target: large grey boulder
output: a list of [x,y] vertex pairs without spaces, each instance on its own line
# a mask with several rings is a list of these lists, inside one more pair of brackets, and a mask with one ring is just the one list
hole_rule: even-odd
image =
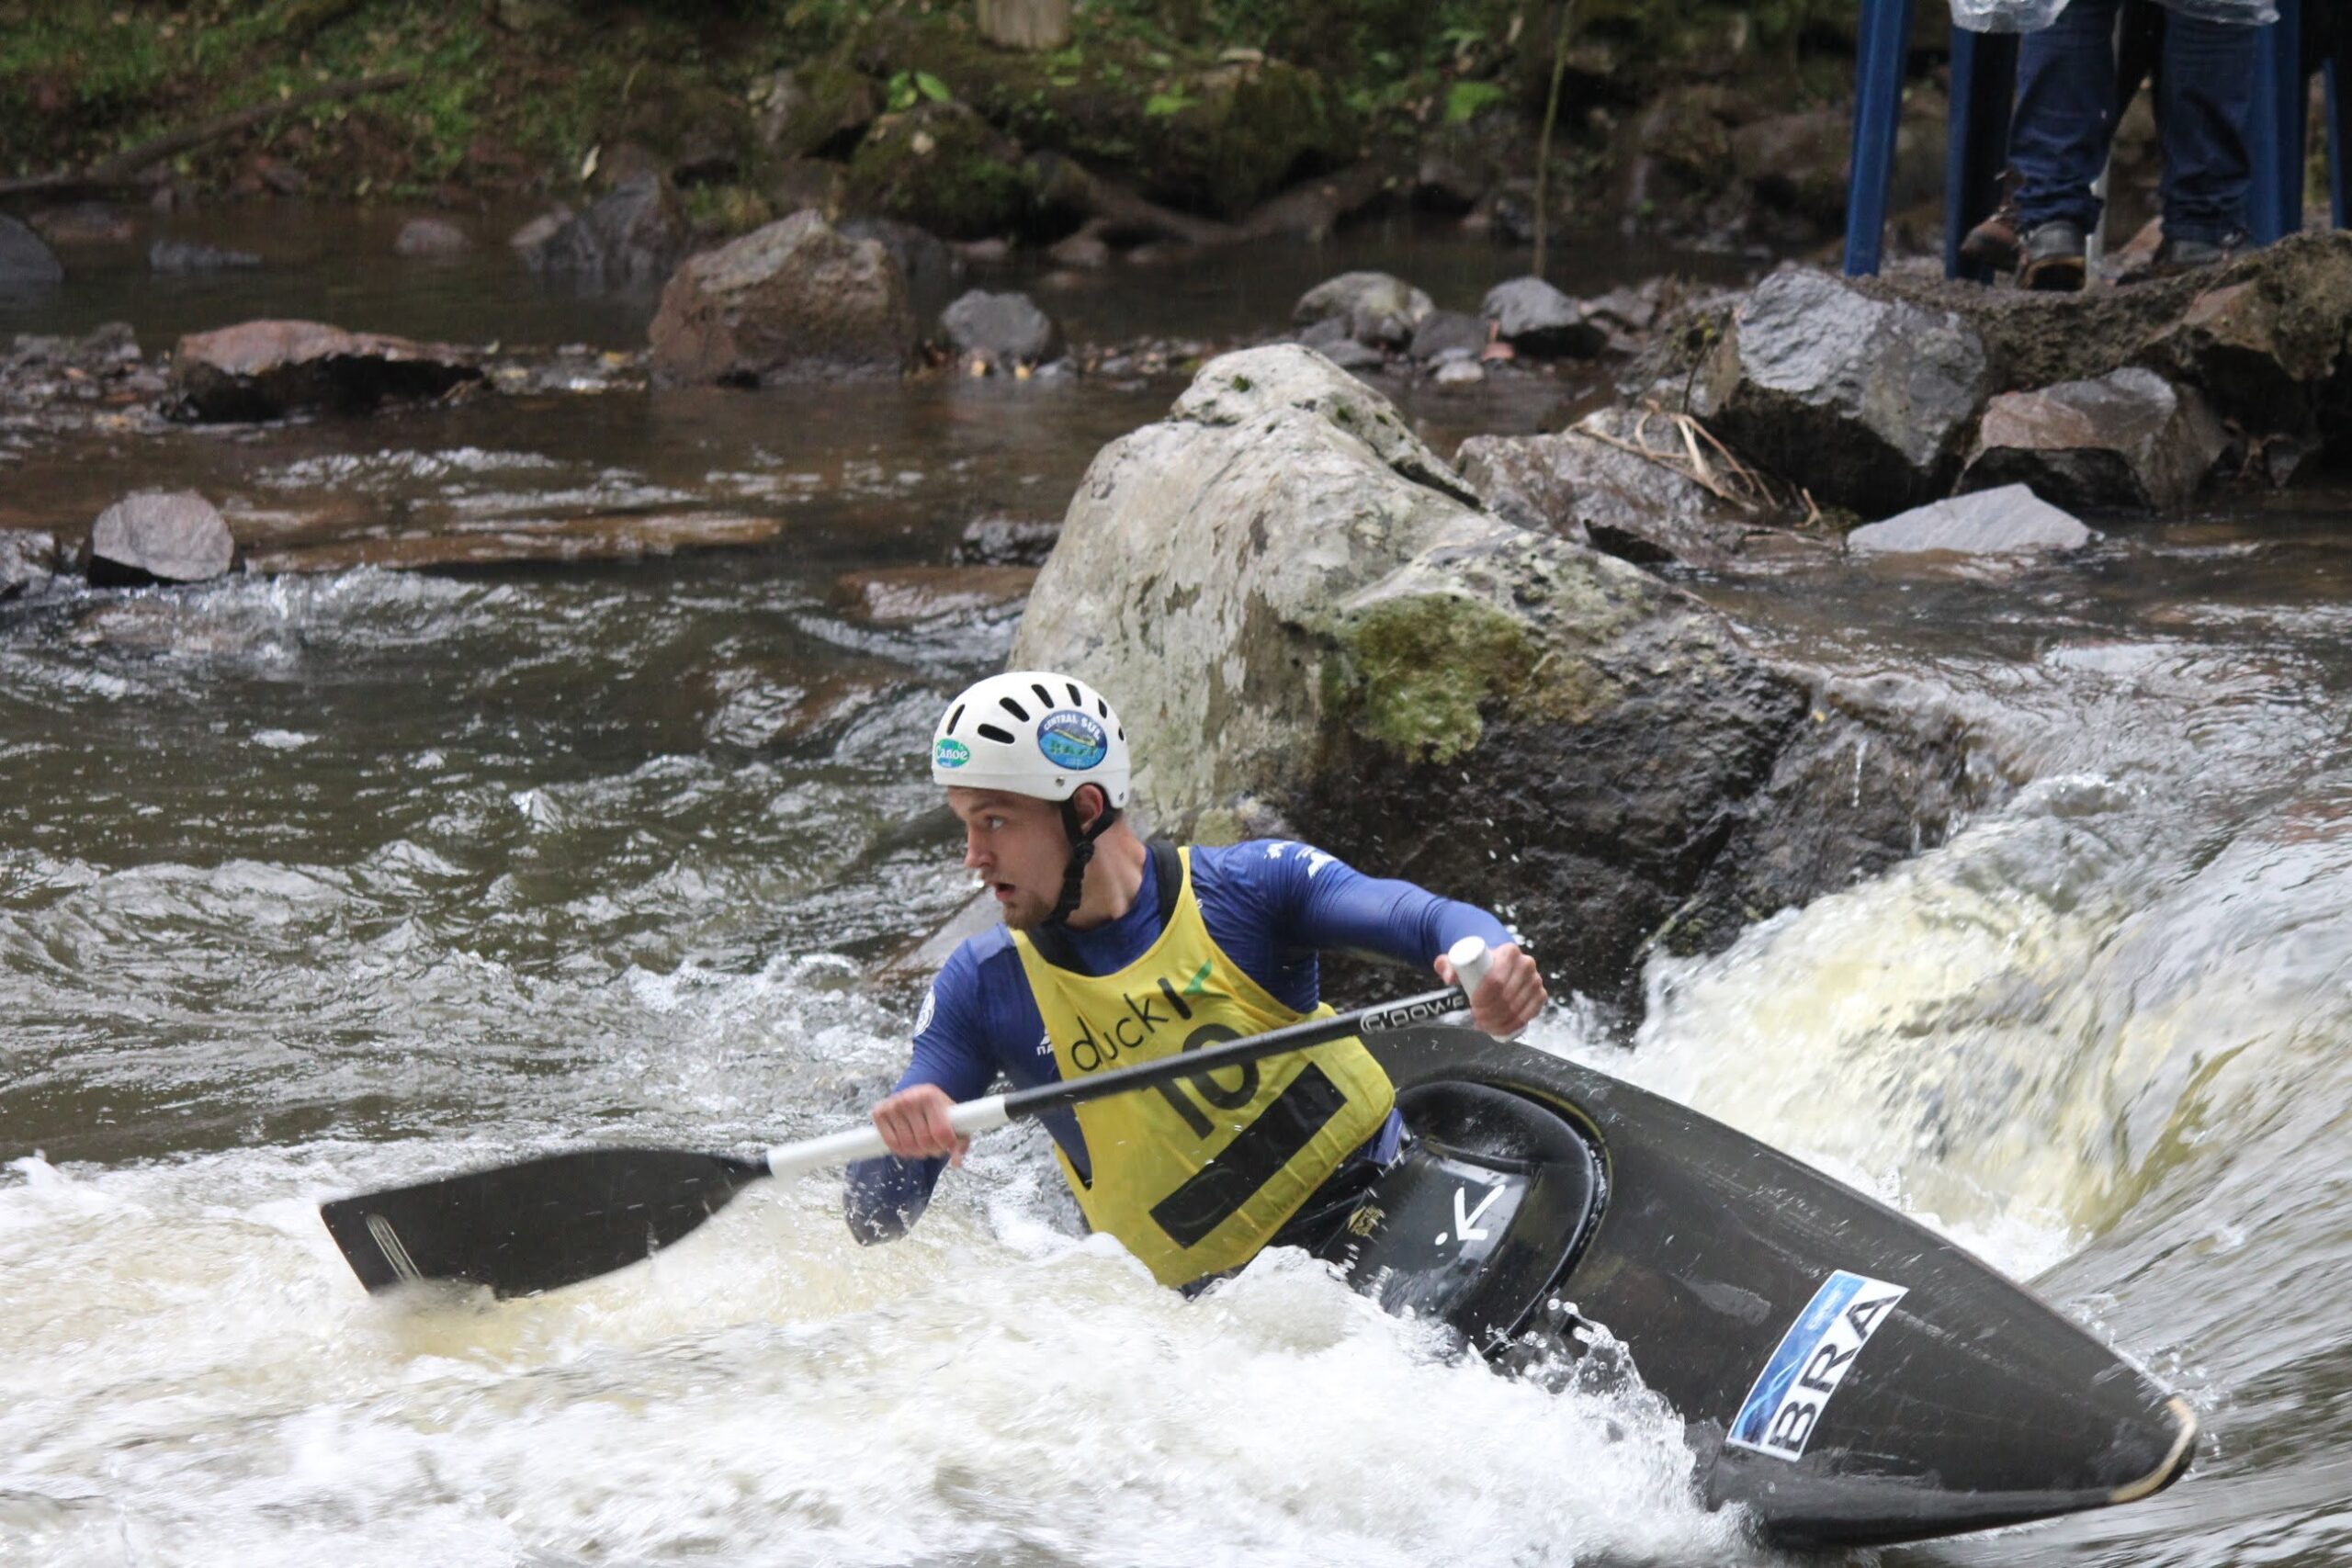
[[174,377],[180,394],[176,412],[198,421],[256,421],[303,412],[365,412],[387,400],[433,400],[481,377],[481,370],[462,349],[379,334],[356,333],[324,323],[290,320],[253,321],[181,338],[174,353]]
[[1369,346],[1401,349],[1410,343],[1416,331],[1436,308],[1428,295],[1391,275],[1362,270],[1340,275],[1316,286],[1300,298],[1294,310],[1294,322],[1304,327],[1329,321],[1344,321],[1349,337]]
[[915,351],[916,329],[903,275],[881,243],[846,239],[815,212],[804,210],[684,262],[665,288],[650,333],[653,378],[662,385],[717,384],[749,386],[844,376],[898,376]]
[[59,554],[55,537],[46,532],[13,529],[0,532],[0,600],[9,599],[44,586],[57,571]]
[[517,253],[534,271],[584,282],[605,285],[651,282],[669,275],[685,251],[691,236],[691,222],[673,188],[657,174],[643,174],[624,182],[581,214],[565,222],[535,246],[517,245]]
[[[1222,356],[1206,367],[1166,418],[1107,446],[1079,485],[1057,547],[1038,579],[1010,656],[1014,667],[1071,668],[1115,694],[1137,758],[1136,791],[1158,824],[1206,838],[1293,829],[1366,866],[1478,898],[1510,912],[1558,980],[1625,998],[1645,942],[1684,949],[1724,939],[1747,920],[1886,864],[1939,829],[1962,785],[1949,737],[1922,743],[1886,715],[1866,714],[1748,651],[1719,615],[1629,565],[1491,515],[1375,392],[1301,346],[1278,345]],[[1855,786],[1858,745],[1877,760],[1861,790]]]
[[2094,542],[2098,536],[2073,515],[2041,500],[2022,483],[1943,500],[1854,530],[1845,538],[1848,552],[1861,556],[1945,555],[1970,557],[2034,556],[2075,551]]
[[106,509],[94,523],[86,548],[87,573],[92,582],[103,587],[204,581],[227,574],[234,559],[235,543],[220,513],[203,496],[191,492],[141,491],[130,494]]
[[1565,432],[1524,437],[1474,436],[1456,454],[1460,471],[1491,512],[1522,526],[1539,529],[1642,565],[1678,563],[1703,568],[1721,566],[1735,557],[1752,520],[1671,462],[1683,449],[1672,417],[1618,406],[1592,412]]
[[940,316],[939,336],[946,344],[957,367],[983,371],[1009,371],[1046,364],[1062,357],[1066,351],[1061,327],[1025,294],[1010,291],[998,294],[973,288],[956,299]]
[[1996,397],[1983,416],[1960,489],[1972,491],[2021,483],[2053,506],[2070,509],[2167,511],[2189,501],[2229,443],[2225,431],[2200,395],[2136,366],[2097,378]]
[[1607,329],[1600,322],[1589,319],[1580,303],[1539,276],[1511,279],[1490,289],[1482,302],[1482,315],[1495,325],[1496,335],[1521,354],[1540,357],[1589,357],[1600,354],[1609,343]]
[[1883,515],[1949,490],[1969,428],[1993,389],[1986,351],[1976,331],[1957,314],[1874,297],[1824,273],[1793,269],[1773,274],[1738,302],[1690,389],[1690,409],[1724,439],[1766,467],[1808,488],[1819,503]]
[[0,214],[0,294],[56,286],[64,279],[62,264],[38,233],[16,219]]

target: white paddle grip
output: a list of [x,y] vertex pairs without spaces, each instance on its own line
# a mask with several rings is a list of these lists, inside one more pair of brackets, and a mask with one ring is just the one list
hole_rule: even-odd
[[[868,1126],[770,1148],[765,1157],[771,1174],[780,1178],[881,1156],[889,1153],[879,1130]],[[949,1112],[950,1126],[960,1135],[971,1135],[1005,1125],[1009,1122],[1003,1095],[990,1095],[958,1104]]]
[[1491,952],[1482,938],[1474,935],[1462,938],[1449,948],[1447,956],[1455,973],[1456,981],[1466,996],[1474,994],[1484,979],[1492,963]]

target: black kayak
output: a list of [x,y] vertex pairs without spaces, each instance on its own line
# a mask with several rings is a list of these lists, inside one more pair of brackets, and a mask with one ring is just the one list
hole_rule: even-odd
[[1799,1544],[1883,1544],[1988,1528],[2132,1501],[2165,1487],[2188,1467],[2198,1423],[2187,1404],[2030,1292],[1914,1221],[1781,1154],[1687,1108],[1555,1057],[1461,1028],[1428,1026],[1365,1039],[1394,1080],[1413,1141],[1409,1156],[1380,1179],[1329,1254],[1388,1309],[1444,1319],[1492,1359],[1508,1359],[1548,1340],[1571,1356],[1593,1323],[1623,1344],[1640,1380],[1681,1416],[1709,1506],[1744,1505],[1773,1540]]

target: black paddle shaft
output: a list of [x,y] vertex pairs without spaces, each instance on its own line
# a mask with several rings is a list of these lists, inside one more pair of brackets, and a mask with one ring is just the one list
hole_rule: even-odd
[[[764,1161],[679,1150],[638,1148],[587,1148],[326,1202],[320,1211],[329,1232],[364,1285],[372,1292],[407,1282],[439,1280],[486,1287],[498,1296],[532,1294],[576,1283],[642,1260],[685,1235],[757,1179],[881,1155],[880,1134],[868,1128],[772,1149]],[[978,1126],[990,1126],[1358,1035],[1381,1034],[1424,1024],[1468,1006],[1464,988],[1455,987],[1090,1076],[971,1102],[958,1111],[986,1114]]]

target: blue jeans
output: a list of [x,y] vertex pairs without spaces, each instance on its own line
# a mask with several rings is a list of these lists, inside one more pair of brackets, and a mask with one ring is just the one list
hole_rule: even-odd
[[[2102,216],[2092,186],[2107,164],[2119,111],[2114,33],[2120,0],[2073,0],[2055,24],[2019,40],[2018,93],[2011,129],[2011,164],[2018,177],[2018,211],[2023,228],[2063,220],[2090,231]],[[2156,114],[2164,161],[2162,197],[2165,237],[2220,243],[2244,230],[2251,175],[2248,136],[2257,62],[2256,29],[2168,14],[2156,86]]]

